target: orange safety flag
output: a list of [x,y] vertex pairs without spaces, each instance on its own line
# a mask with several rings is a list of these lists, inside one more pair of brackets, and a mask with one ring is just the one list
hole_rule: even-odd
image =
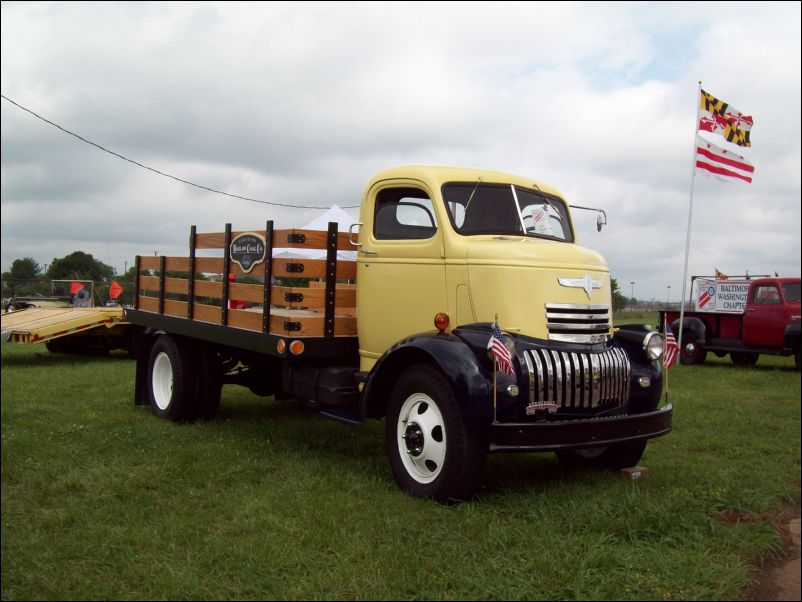
[[78,291],[84,288],[84,285],[81,283],[73,281],[71,284],[70,289],[70,293],[71,295],[75,295]]
[[109,291],[109,296],[113,299],[117,299],[123,291],[123,288],[114,280],[112,280],[111,285]]

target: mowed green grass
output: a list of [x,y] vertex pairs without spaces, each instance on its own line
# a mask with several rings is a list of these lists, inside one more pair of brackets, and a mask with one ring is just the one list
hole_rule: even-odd
[[754,369],[735,368],[727,359],[711,358],[708,366],[675,368],[671,373],[669,397],[675,408],[673,433],[650,443],[642,461],[649,473],[636,482],[612,472],[600,473],[562,468],[553,454],[493,455],[488,457],[483,488],[476,499],[450,508],[410,497],[397,489],[384,453],[383,423],[374,421],[352,428],[300,410],[294,402],[259,398],[241,387],[226,386],[218,418],[185,426],[155,419],[148,408],[132,405],[135,364],[123,356],[96,358],[49,355],[42,346],[2,346],[2,599],[538,599],[740,599],[746,595],[755,566],[782,553],[782,544],[771,518],[800,497],[800,377],[791,358],[762,357]]

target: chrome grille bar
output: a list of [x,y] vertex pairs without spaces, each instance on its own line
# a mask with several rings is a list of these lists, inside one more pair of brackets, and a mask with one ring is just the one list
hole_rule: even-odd
[[533,349],[525,350],[523,355],[529,375],[529,401],[538,403],[547,402],[556,403],[562,408],[585,409],[605,409],[622,405],[628,401],[629,389],[630,363],[625,353],[620,348],[613,348],[601,353],[585,353],[567,352],[551,349]]
[[611,319],[609,306],[605,305],[555,304],[545,304],[548,333],[550,340],[579,343],[596,343],[603,342],[611,338]]

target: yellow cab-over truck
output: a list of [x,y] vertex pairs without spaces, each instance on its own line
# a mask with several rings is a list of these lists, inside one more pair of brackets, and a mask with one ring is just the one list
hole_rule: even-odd
[[[620,469],[638,464],[648,440],[670,432],[672,407],[661,403],[663,338],[647,326],[613,327],[609,268],[599,253],[578,245],[568,203],[556,190],[530,179],[487,170],[426,166],[403,166],[380,172],[368,182],[361,201],[360,223],[341,233],[332,222],[327,232],[275,229],[271,220],[257,230],[202,234],[191,228],[188,257],[137,257],[136,307],[126,310],[126,318],[138,329],[135,403],[149,405],[154,414],[177,422],[212,417],[217,412],[223,383],[239,383],[259,394],[296,398],[330,416],[350,423],[385,418],[387,455],[397,484],[410,494],[447,502],[471,497],[479,489],[486,452],[556,452],[560,460]],[[502,372],[490,348],[494,331],[510,359],[511,369]],[[310,249],[319,249],[322,258],[310,257]]]

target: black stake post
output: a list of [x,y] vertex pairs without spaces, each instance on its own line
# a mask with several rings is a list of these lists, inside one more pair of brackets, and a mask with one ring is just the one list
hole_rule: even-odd
[[194,319],[194,288],[196,257],[196,226],[192,224],[190,235],[189,262],[188,287],[187,310],[187,318],[191,320]]
[[263,323],[262,328],[264,333],[269,333],[271,304],[272,300],[272,254],[274,242],[273,227],[273,221],[269,219],[266,223],[265,234],[266,245],[264,267],[263,302]]
[[334,322],[336,287],[338,226],[337,222],[329,222],[328,226],[327,243],[326,273],[325,294],[324,333],[326,337],[334,337]]
[[221,325],[228,325],[228,311],[229,289],[229,278],[231,258],[230,257],[231,235],[231,224],[227,223],[225,226],[225,231],[223,277],[222,303],[221,320]]
[[166,256],[160,256],[160,266],[159,301],[159,314],[164,314],[165,290],[166,273],[165,269],[166,263]]
[[135,288],[134,307],[135,311],[139,309],[140,280],[141,262],[141,256],[137,255],[135,258]]

